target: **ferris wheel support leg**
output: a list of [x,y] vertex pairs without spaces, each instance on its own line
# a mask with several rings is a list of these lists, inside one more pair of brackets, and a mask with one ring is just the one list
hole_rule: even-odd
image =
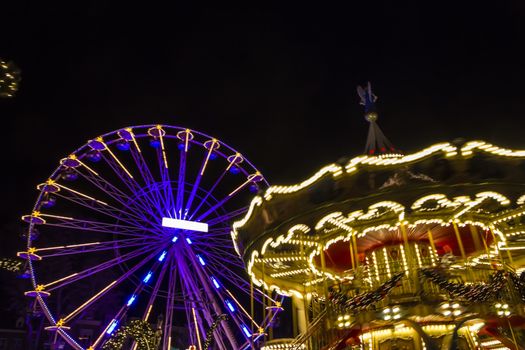
[[[192,265],[196,267],[195,270],[207,294],[211,299],[214,310],[217,315],[220,315],[222,312],[221,308],[218,304],[216,299],[214,296],[214,291],[210,287],[209,280],[205,278],[204,273],[200,264],[196,261],[195,256],[189,247],[190,246],[186,246],[188,249],[188,258],[192,261]],[[230,342],[234,348],[239,348],[235,337],[225,322],[221,322],[220,325],[227,337]],[[241,330],[241,326],[236,318],[232,316],[232,318],[239,328]],[[221,295],[217,292],[218,297],[224,302]]]
[[[194,308],[194,303],[190,301],[192,301],[197,299],[201,297],[194,288],[192,280],[187,280],[183,283],[181,279],[181,287],[182,295],[184,302],[184,306],[187,310],[190,308]],[[185,314],[187,321],[190,339],[191,344],[197,344],[197,336],[196,332],[193,332],[193,328],[190,326],[192,322],[192,317],[187,311]],[[179,274],[180,278],[187,275],[183,268],[183,265],[179,263],[179,260],[177,260],[177,264],[179,269]],[[199,323],[195,323],[195,327],[200,327]]]
[[173,257],[169,262],[169,270],[170,278],[169,276],[168,294],[166,300],[165,317],[164,321],[163,342],[163,349],[171,349],[171,340],[172,324],[173,314],[174,300],[174,296],[176,285],[176,273],[177,269],[173,268]]
[[[194,274],[189,271],[188,267],[184,264],[180,263],[179,267],[182,279],[184,275],[184,281],[183,290],[186,295],[192,295],[191,300],[197,300],[202,298],[201,293],[202,293],[199,289],[196,282],[193,278]],[[206,321],[208,328],[212,325],[214,320],[211,318],[212,310],[208,309],[208,304],[202,301],[202,307],[206,309],[202,314],[202,316]],[[200,314],[196,322],[202,334],[205,335],[206,333],[203,322],[201,320]],[[228,349],[220,338],[216,338],[217,342],[222,349]],[[194,341],[197,340],[198,335],[195,333],[193,338],[195,338]],[[195,308],[195,303],[192,303],[192,308]]]

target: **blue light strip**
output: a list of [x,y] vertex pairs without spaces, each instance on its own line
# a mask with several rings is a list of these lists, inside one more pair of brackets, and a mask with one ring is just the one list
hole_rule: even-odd
[[113,332],[117,326],[119,322],[117,320],[113,320],[112,324],[110,326],[106,332],[107,335],[108,333],[108,335],[113,333]]
[[178,240],[178,236],[174,236],[172,239],[173,244],[174,243]]
[[247,327],[246,325],[242,324],[241,327],[244,333],[247,337],[251,337],[252,335],[250,331]]
[[167,251],[165,251],[159,256],[158,261],[161,262],[165,259],[165,258],[167,254]]
[[128,307],[135,301],[137,296],[134,294],[133,294],[128,301],[127,304]]
[[206,265],[204,259],[199,255],[197,255],[197,257],[201,265],[204,266]]
[[148,283],[152,276],[153,272],[150,271],[144,278],[143,281],[144,283]]
[[211,279],[216,289],[219,289],[220,287],[220,285],[216,279],[212,276]]
[[192,243],[191,239],[187,237],[186,240],[188,244],[192,244]]
[[235,312],[236,310],[232,303],[231,304],[230,300],[227,299],[225,302],[228,307],[229,308],[231,312]]

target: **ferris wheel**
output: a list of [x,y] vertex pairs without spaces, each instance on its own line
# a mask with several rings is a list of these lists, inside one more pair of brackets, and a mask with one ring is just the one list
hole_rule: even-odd
[[[169,349],[176,344],[203,350],[207,332],[213,327],[213,349],[249,349],[264,333],[279,310],[282,302],[253,288],[245,274],[242,261],[233,251],[229,223],[245,212],[250,193],[267,187],[267,182],[258,170],[239,152],[217,139],[190,129],[165,125],[146,125],[125,128],[108,133],[89,141],[65,158],[45,182],[37,186],[39,194],[31,214],[21,217],[28,225],[27,250],[17,254],[27,260],[31,275],[32,289],[26,293],[43,312],[49,324],[46,329],[74,349],[102,349],[109,338],[130,320],[140,319],[155,325],[158,335],[158,348]],[[138,342],[132,340],[125,343],[133,350],[138,349]],[[256,313],[255,309],[269,311]]]

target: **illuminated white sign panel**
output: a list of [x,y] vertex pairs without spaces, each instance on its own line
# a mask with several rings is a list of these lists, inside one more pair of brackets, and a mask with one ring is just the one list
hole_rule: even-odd
[[164,217],[162,220],[162,226],[165,227],[179,229],[195,231],[202,232],[208,232],[208,224],[194,221],[176,219]]

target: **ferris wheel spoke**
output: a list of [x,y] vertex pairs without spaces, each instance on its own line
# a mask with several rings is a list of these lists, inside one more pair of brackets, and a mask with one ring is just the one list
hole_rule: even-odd
[[190,210],[192,209],[188,207],[188,212],[192,211],[191,212],[189,219],[192,220],[194,216],[198,213],[201,207],[205,204],[206,204],[208,199],[219,184],[225,176],[227,174],[228,170],[224,170],[212,186],[206,193],[204,197],[200,199],[200,203],[198,205],[195,210]]
[[230,251],[225,251],[224,249],[212,247],[208,246],[208,247],[199,248],[195,248],[197,249],[201,252],[206,255],[214,256],[215,257],[220,256],[224,258],[224,261],[228,262],[228,263],[232,261],[239,261],[239,257],[233,253],[228,252]]
[[209,230],[206,234],[207,235],[199,235],[195,234],[195,238],[200,238],[204,242],[208,241],[213,242],[217,239],[224,239],[228,240],[228,237],[231,237],[230,232],[230,231],[225,228],[221,229],[215,228]]
[[121,255],[92,267],[90,267],[82,271],[71,274],[67,276],[43,285],[44,289],[49,292],[60,288],[96,274],[120,264],[134,258],[147,253],[155,249],[155,248],[148,246],[141,249]]
[[[126,223],[130,225],[139,226],[145,225],[141,218],[137,216],[130,212],[118,209],[104,202],[87,198],[71,193],[67,195],[56,192],[55,196],[66,200],[105,215],[109,217]],[[159,226],[149,222],[147,222],[152,226]]]
[[[114,155],[113,153],[109,153],[114,157],[108,157],[103,154],[102,153],[102,157],[119,178],[121,182],[125,185],[132,194],[133,198],[138,199],[144,199],[134,202],[138,205],[142,207],[149,212],[153,211],[157,208],[147,192],[144,192],[143,188],[139,185],[130,173]],[[115,163],[115,159],[116,160],[118,164]]]
[[211,207],[205,212],[203,214],[199,215],[196,221],[200,221],[203,220],[209,215],[225,204],[226,202],[232,198],[243,188],[251,182],[252,181],[248,178],[245,182],[240,185],[221,200]]
[[159,170],[161,177],[162,188],[164,189],[164,194],[163,199],[165,211],[161,215],[170,217],[176,213],[172,213],[175,209],[175,201],[173,196],[173,192],[169,172],[168,164],[166,158],[165,152],[157,148],[156,153]]
[[[220,271],[221,276],[228,278],[232,285],[240,287],[244,286],[245,287],[249,287],[249,283],[238,275],[229,271],[230,269],[223,268],[230,265],[225,265],[225,262],[221,260],[217,260],[211,256],[208,260],[210,267],[209,269],[215,271]],[[239,268],[239,266],[235,264],[229,264]]]
[[95,221],[84,220],[76,219],[72,217],[66,217],[47,214],[41,214],[38,215],[47,219],[46,220],[45,225],[70,229],[106,233],[117,235],[148,238],[148,237],[158,235],[157,231],[144,227],[137,227],[121,225]]
[[[147,188],[152,188],[155,186],[156,182],[149,167],[148,167],[141,150],[134,136],[132,136],[133,142],[134,147],[130,147],[130,152],[138,170]],[[161,206],[162,199],[155,190],[153,191],[150,197],[154,203],[157,208]]]
[[245,317],[249,319],[250,323],[252,323],[255,328],[258,329],[262,327],[253,319],[253,318],[242,305],[234,295],[235,294],[232,294],[230,290],[226,289],[225,289],[227,293],[237,306],[242,312],[243,313],[242,317]]
[[[209,260],[210,264],[211,267],[216,271],[223,271],[221,270],[225,268],[223,267],[234,268],[238,268],[236,269],[244,268],[244,266],[240,263],[236,261],[232,263],[229,259],[223,258],[217,259],[213,257],[210,256],[207,260]],[[228,272],[223,272],[226,273]]]
[[[230,246],[225,242],[214,242],[217,240],[213,238],[212,242],[213,246],[209,245],[210,242],[204,242],[196,241],[200,247],[201,244],[203,248],[195,248],[195,250],[203,253],[207,255],[217,255],[223,257],[226,262],[228,262],[232,259],[239,259],[239,257],[233,253],[223,251]],[[206,247],[207,243],[209,246]]]
[[248,209],[248,207],[245,207],[238,209],[225,214],[212,219],[208,221],[208,225],[212,226],[215,225],[220,224],[224,222],[229,221],[246,213]]
[[[76,168],[74,168],[76,172],[89,182],[112,198],[125,208],[130,211],[135,213],[143,220],[147,222],[150,221],[146,215],[153,217],[158,216],[158,213],[142,206],[138,204],[130,196],[123,192],[119,189],[103,178],[97,173],[88,172],[86,173],[80,171]],[[145,216],[144,211],[146,214]]]
[[228,276],[233,285],[241,287],[249,287],[250,285],[247,281],[237,274],[231,271],[230,267],[244,271],[244,266],[238,258],[232,261],[228,259],[218,258],[214,255],[207,255],[206,265],[210,270],[215,271],[220,271],[221,276]]
[[218,140],[213,139],[209,141],[210,145],[208,151],[200,167],[200,169],[193,184],[192,189],[188,198],[188,200],[185,206],[185,213],[189,213],[191,207],[196,195],[200,185],[201,180],[203,177],[208,163],[210,159],[212,153],[218,144]]
[[231,238],[229,238],[229,234],[225,232],[221,233],[218,233],[212,234],[207,237],[203,237],[199,236],[195,238],[195,240],[203,243],[204,244],[209,243],[213,243],[213,245],[219,244],[218,245],[224,247],[222,246],[230,247],[231,243]]
[[215,269],[216,271],[220,271],[221,273],[220,275],[222,279],[228,280],[231,284],[231,285],[235,286],[240,287],[247,284],[246,282],[242,282],[242,279],[238,276],[230,273],[223,268],[222,270]]
[[219,226],[215,225],[210,227],[208,233],[216,235],[230,235],[231,231],[231,228],[228,226]]
[[[104,333],[108,334],[107,330],[112,324],[116,324],[120,323],[123,318],[127,315],[127,313],[133,304],[140,296],[151,276],[153,274],[156,272],[161,263],[159,258],[153,265],[150,270],[146,276],[135,288],[128,300],[122,306],[117,312],[112,319],[108,327],[106,327],[93,346],[94,348],[98,343],[105,335]],[[156,284],[157,286],[162,279],[163,273],[159,274],[159,280]],[[161,271],[165,271],[167,264],[163,264]]]
[[155,283],[154,287],[147,304],[146,309],[143,315],[143,319],[144,321],[148,321],[154,303],[156,299],[161,285],[169,265],[168,263],[164,263],[162,267],[158,277]]
[[142,238],[134,238],[130,239],[125,239],[117,241],[97,242],[63,246],[36,248],[35,253],[46,252],[43,254],[37,254],[42,258],[46,258],[73,254],[86,253],[90,253],[119,248],[126,248],[146,245],[149,241]]
[[95,301],[99,299],[109,291],[116,287],[122,282],[127,279],[140,268],[144,265],[163,249],[157,249],[157,251],[149,255],[127,271],[121,276],[115,280],[110,283],[74,310],[68,315],[63,318],[64,323],[70,321],[87,307],[94,303]]
[[[179,171],[178,176],[177,189],[176,206],[177,214],[180,219],[185,219],[187,214],[188,213],[183,213],[183,208],[185,184],[186,166],[186,159],[188,148],[186,147],[180,151]],[[188,136],[186,132],[186,145]]]

